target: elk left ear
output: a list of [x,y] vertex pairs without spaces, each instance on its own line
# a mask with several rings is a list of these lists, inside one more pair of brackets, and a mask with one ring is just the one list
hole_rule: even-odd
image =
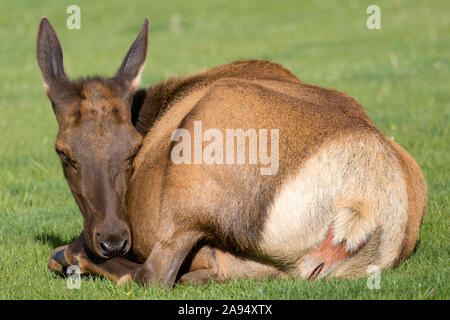
[[149,20],[150,19],[146,18],[139,34],[136,39],[131,46],[124,59],[115,77],[121,80],[134,91],[135,91],[139,88],[141,75],[145,64],[146,58],[147,46],[148,40]]

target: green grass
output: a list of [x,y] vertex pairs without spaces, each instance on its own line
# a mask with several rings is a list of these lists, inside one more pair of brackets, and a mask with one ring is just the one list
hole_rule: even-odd
[[[127,7],[124,1],[75,1],[81,8],[81,30],[69,30],[65,27],[66,9],[73,1],[3,1],[0,13],[0,298],[7,299],[173,299],[248,299],[449,299],[449,197],[450,185],[449,154],[450,94],[449,87],[450,37],[449,2],[444,0],[430,2],[424,1],[285,1],[141,1]],[[330,279],[311,282],[300,280],[235,281],[225,284],[211,284],[204,287],[178,286],[172,291],[156,287],[142,287],[134,284],[118,287],[111,281],[95,277],[83,278],[81,290],[69,290],[63,277],[47,272],[46,265],[50,253],[55,246],[67,243],[82,230],[82,218],[67,187],[54,148],[57,126],[50,104],[45,95],[35,57],[35,38],[41,16],[48,16],[61,40],[65,55],[66,72],[72,77],[96,74],[112,75],[119,66],[123,56],[139,30],[145,16],[149,16],[152,22],[148,60],[142,82],[144,87],[175,74],[183,74],[244,58],[269,59],[284,65],[305,82],[344,91],[358,100],[378,127],[410,152],[424,171],[429,190],[428,210],[420,235],[420,242],[414,255],[397,269],[383,271],[380,290],[368,290],[365,279],[351,280]],[[377,2],[381,8],[382,30],[369,31],[366,27],[366,7]],[[172,32],[171,18],[178,13],[181,23],[181,33]]]

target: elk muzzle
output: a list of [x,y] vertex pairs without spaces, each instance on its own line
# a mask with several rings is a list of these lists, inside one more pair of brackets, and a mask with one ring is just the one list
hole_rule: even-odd
[[125,223],[121,222],[117,222],[113,227],[108,224],[102,224],[94,229],[93,243],[94,248],[98,255],[106,258],[110,258],[126,254],[129,251],[131,243],[131,237],[129,227]]

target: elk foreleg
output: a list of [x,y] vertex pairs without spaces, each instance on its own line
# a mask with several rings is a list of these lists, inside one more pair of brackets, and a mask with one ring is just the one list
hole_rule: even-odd
[[118,282],[120,284],[132,278],[140,269],[142,265],[131,261],[123,257],[117,257],[106,260],[97,258],[90,253],[86,247],[84,242],[83,233],[71,243],[67,245],[56,248],[51,255],[48,264],[48,268],[53,271],[62,272],[68,266],[76,264],[80,269],[80,274],[90,273],[106,277]]

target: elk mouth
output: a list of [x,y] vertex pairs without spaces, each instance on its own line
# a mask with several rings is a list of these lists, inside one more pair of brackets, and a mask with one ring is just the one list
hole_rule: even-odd
[[90,261],[96,264],[99,264],[104,262],[108,260],[109,258],[101,256],[95,253],[90,249],[86,243],[83,243],[83,248],[86,254]]

